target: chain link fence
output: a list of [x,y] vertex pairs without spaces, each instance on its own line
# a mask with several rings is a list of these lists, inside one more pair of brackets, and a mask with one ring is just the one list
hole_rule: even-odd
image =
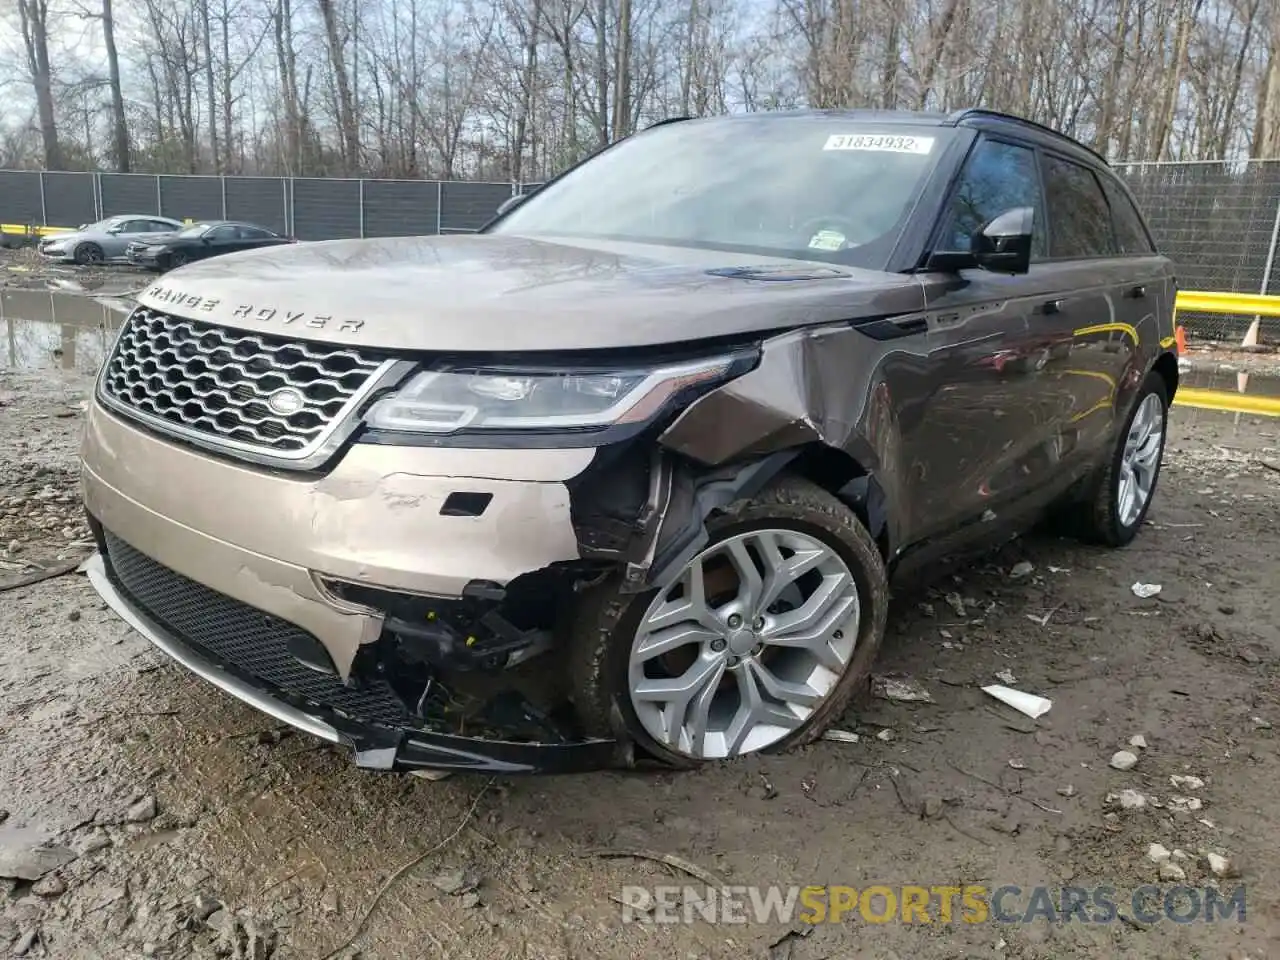
[[[1177,263],[1180,290],[1280,295],[1280,279],[1275,270],[1280,219],[1280,160],[1253,160],[1238,162],[1203,161],[1121,164],[1116,167],[1136,196],[1161,250]],[[1213,315],[1196,315],[1185,319],[1190,337],[1240,342],[1254,318]],[[1280,341],[1280,318],[1261,318],[1260,340]]]
[[[303,240],[472,232],[484,224],[507,197],[538,185],[491,182],[245,177],[0,171],[0,223],[71,227],[117,214],[154,213],[184,219],[244,219]],[[1280,161],[1124,163],[1116,166],[1138,198],[1162,250],[1177,263],[1181,289],[1246,293],[1280,293],[1280,279],[1275,268],[1280,218]],[[1193,337],[1240,341],[1252,319],[1247,317],[1199,316],[1188,318],[1187,329]],[[1280,319],[1262,318],[1262,336],[1272,343],[1280,339]]]

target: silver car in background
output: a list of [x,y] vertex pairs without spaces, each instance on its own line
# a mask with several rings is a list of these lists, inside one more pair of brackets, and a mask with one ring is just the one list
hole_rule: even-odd
[[185,224],[172,218],[154,215],[117,215],[89,225],[81,225],[76,231],[42,238],[38,247],[40,254],[50,260],[85,265],[125,259],[125,250],[131,242],[141,239],[153,239],[160,235],[181,230]]

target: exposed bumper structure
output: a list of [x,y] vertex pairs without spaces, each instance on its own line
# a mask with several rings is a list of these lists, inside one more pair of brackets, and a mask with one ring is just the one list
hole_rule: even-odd
[[88,560],[84,569],[93,587],[116,614],[179,664],[227,693],[278,720],[315,737],[351,749],[357,766],[371,770],[406,771],[417,769],[445,769],[507,774],[572,772],[606,768],[614,764],[614,744],[610,741],[583,741],[566,744],[535,744],[462,737],[448,734],[383,726],[351,719],[318,705],[298,706],[257,680],[206,657],[145,613],[120,587],[101,551]]
[[[100,551],[86,567],[91,583],[113,610],[164,652],[214,685],[282,722],[353,751],[356,765],[375,770],[452,769],[512,774],[580,771],[615,766],[615,743],[572,736],[512,736],[501,724],[482,726],[483,734],[431,717],[392,680],[377,673],[395,614],[338,596],[349,588],[453,604],[472,580],[499,585],[578,555],[565,482],[592,462],[592,450],[475,451],[354,445],[326,476],[269,471],[217,459],[143,431],[106,411],[95,400],[90,408],[83,449],[82,489]],[[465,513],[443,509],[450,495],[461,490],[485,506]]]

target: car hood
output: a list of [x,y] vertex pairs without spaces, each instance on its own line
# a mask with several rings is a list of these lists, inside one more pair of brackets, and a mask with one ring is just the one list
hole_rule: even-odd
[[907,312],[924,307],[923,292],[917,278],[812,262],[644,244],[535,239],[503,235],[456,235],[452,236],[326,241],[221,256],[173,271],[144,291],[138,302],[172,314],[238,328],[298,338],[385,348],[458,352],[581,350],[652,346],[759,333],[801,326]]
[[85,231],[70,231],[43,236],[40,241],[41,245],[46,246],[56,243],[62,243],[78,241],[86,238],[91,235]]

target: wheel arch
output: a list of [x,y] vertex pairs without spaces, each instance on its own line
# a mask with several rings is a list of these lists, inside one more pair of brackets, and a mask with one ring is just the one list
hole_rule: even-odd
[[847,451],[814,441],[713,470],[685,460],[674,469],[671,496],[655,540],[654,558],[644,578],[643,587],[661,585],[672,572],[678,570],[708,542],[707,521],[735,501],[751,497],[785,473],[803,477],[841,500],[855,512],[886,561],[893,555],[892,526],[886,494],[873,473]]
[[1167,399],[1171,404],[1178,389],[1180,374],[1176,355],[1172,352],[1164,352],[1159,355],[1152,366],[1152,371],[1160,375],[1165,382]]

